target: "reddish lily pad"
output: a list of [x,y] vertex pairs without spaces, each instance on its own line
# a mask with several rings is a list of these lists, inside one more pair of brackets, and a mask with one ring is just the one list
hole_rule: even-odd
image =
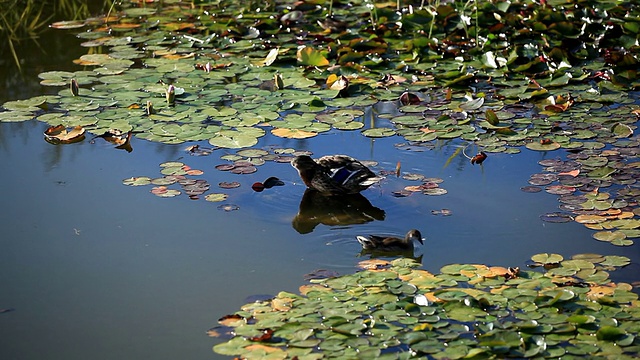
[[219,185],[220,188],[227,189],[236,188],[241,186],[239,182],[220,182]]

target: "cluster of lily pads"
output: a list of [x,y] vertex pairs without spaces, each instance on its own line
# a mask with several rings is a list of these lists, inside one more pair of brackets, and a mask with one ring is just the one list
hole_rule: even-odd
[[401,177],[406,180],[415,181],[419,181],[422,183],[419,185],[409,185],[398,191],[395,191],[391,194],[395,197],[404,197],[409,196],[414,193],[420,193],[426,195],[430,195],[435,196],[447,194],[448,190],[441,188],[439,184],[443,182],[444,180],[440,178],[428,178],[422,174],[410,173],[404,173]]
[[[199,176],[205,174],[202,170],[194,169],[182,162],[176,161],[171,161],[160,164],[162,177],[152,178],[145,176],[135,176],[123,180],[124,185],[133,186],[156,185],[150,192],[160,197],[174,197],[179,195],[183,192],[192,199],[196,200],[210,189],[210,185],[205,179],[192,179],[187,176]],[[262,149],[243,149],[234,154],[224,154],[220,158],[228,162],[214,167],[219,171],[229,171],[235,174],[250,174],[257,171],[257,167],[268,161],[285,162],[289,163],[295,154],[305,154],[309,152],[302,152],[289,148],[275,148],[272,152]],[[187,147],[186,152],[193,156],[209,156],[215,149],[202,147],[195,145]],[[228,199],[228,194],[222,193],[209,193],[203,199],[213,202],[220,202]],[[231,182],[221,182],[217,185],[223,189],[232,189],[242,186],[238,181]],[[274,177],[270,182],[264,181],[271,186],[283,185]],[[176,183],[182,187],[182,191],[167,187]],[[230,207],[222,206],[220,208],[227,211],[230,209],[237,210],[238,206],[234,205]]]
[[640,357],[640,309],[637,295],[630,284],[611,282],[607,271],[630,264],[630,260],[622,256],[603,256],[595,254],[579,254],[566,261],[560,254],[537,254],[532,257],[532,264],[545,267],[543,272],[473,264],[455,264],[444,266],[438,275],[419,269],[420,265],[412,259],[398,259],[393,261],[371,260],[360,264],[365,270],[349,275],[314,280],[300,287],[300,294],[281,292],[269,300],[259,300],[245,305],[238,311],[219,320],[220,325],[209,330],[208,335],[226,340],[213,348],[216,353],[247,359],[284,359],[361,358],[402,359],[427,357],[437,359],[534,358],[548,358],[592,356],[605,358],[630,359]]
[[[553,0],[540,7],[527,2],[478,2],[473,8],[440,3],[396,8],[396,4],[355,1],[348,4],[336,3],[329,9],[314,0],[295,3],[273,2],[258,11],[233,2],[202,3],[190,9],[179,1],[164,5],[139,7],[137,2],[125,2],[112,16],[54,24],[58,28],[84,28],[80,35],[90,52],[75,61],[88,69],[74,72],[51,71],[40,75],[44,86],[72,86],[56,95],[4,103],[0,121],[17,121],[35,118],[53,125],[82,126],[97,134],[114,129],[124,132],[134,130],[139,138],[168,143],[208,140],[212,145],[229,148],[252,147],[268,130],[277,137],[306,138],[331,130],[361,130],[364,136],[377,137],[400,135],[411,141],[460,138],[477,142],[488,151],[518,151],[514,146],[525,145],[541,150],[582,147],[580,130],[567,134],[553,134],[551,124],[571,115],[573,121],[590,113],[584,125],[633,123],[626,89],[638,86],[636,53],[622,49],[638,40],[638,27],[629,18],[639,10],[632,2],[582,2],[577,6]],[[368,108],[382,101],[395,101],[408,90],[424,101],[400,106],[401,114],[372,114],[370,123],[364,120]],[[613,101],[621,105],[617,110],[598,105]],[[105,46],[110,53],[95,53]]]
[[541,217],[546,221],[559,222],[577,221],[594,230],[599,230],[592,236],[597,240],[606,241],[618,246],[629,246],[633,244],[632,238],[640,237],[640,221],[635,218],[640,212],[637,199],[638,189],[634,186],[637,181],[637,156],[640,148],[636,138],[628,141],[617,142],[615,146],[604,148],[585,150],[567,155],[567,160],[549,159],[540,161],[546,172],[532,175],[529,181],[531,185],[522,189],[529,192],[541,191],[540,186],[545,186],[545,191],[559,196],[561,212],[546,214]]
[[[183,191],[190,199],[197,200],[202,195],[210,189],[210,185],[205,179],[196,179],[190,178],[204,174],[202,170],[192,168],[184,163],[176,161],[171,161],[160,164],[162,177],[152,178],[144,176],[131,177],[123,180],[123,185],[134,186],[156,185],[149,191],[154,195],[165,198],[179,196]],[[203,199],[213,202],[220,202],[227,199],[229,195],[222,193],[209,193]],[[221,182],[218,187],[226,189],[238,187],[240,183],[233,183]],[[182,190],[168,188],[174,184],[179,184]]]

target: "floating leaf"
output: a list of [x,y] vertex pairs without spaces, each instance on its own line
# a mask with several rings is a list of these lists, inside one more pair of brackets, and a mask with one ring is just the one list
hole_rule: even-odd
[[206,201],[215,202],[220,202],[226,200],[228,197],[228,195],[223,193],[213,193],[206,195],[205,198]]
[[79,28],[85,26],[85,21],[83,20],[71,20],[69,21],[61,21],[55,22],[50,25],[52,28],[59,29],[72,29]]
[[258,141],[257,137],[253,134],[248,132],[228,130],[229,131],[220,132],[214,137],[209,139],[209,142],[211,145],[223,148],[243,148],[250,147],[256,144]]
[[499,123],[499,119],[495,112],[491,109],[488,109],[485,114],[485,117],[486,121],[495,126]]
[[551,151],[559,149],[562,146],[557,142],[552,141],[546,142],[547,141],[544,141],[540,142],[530,142],[525,145],[528,149],[536,151]]
[[368,137],[372,137],[376,138],[387,137],[392,136],[396,134],[395,130],[387,128],[371,128],[366,130],[362,131],[362,134]]
[[542,254],[537,254],[532,256],[531,259],[535,262],[543,264],[554,264],[559,263],[564,259],[562,255],[558,254],[540,253]]
[[307,46],[300,48],[297,52],[297,59],[301,64],[311,66],[328,66],[329,62],[323,55],[322,51],[317,50]]
[[30,99],[10,101],[5,103],[2,105],[6,110],[23,111],[37,111],[41,110],[40,106],[44,106],[48,99],[44,96],[39,96]]
[[607,221],[607,218],[603,216],[598,215],[594,215],[585,214],[576,216],[575,221],[579,223],[586,224],[594,224],[601,223]]
[[179,195],[182,193],[178,190],[172,189],[170,189],[165,186],[156,186],[150,190],[150,192],[159,197],[174,197]]
[[85,129],[80,126],[76,126],[68,131],[62,124],[57,126],[51,126],[44,132],[45,140],[53,144],[68,144],[77,142],[82,141],[85,137]]
[[330,90],[336,90],[341,91],[347,89],[349,85],[349,82],[348,78],[342,75],[340,76],[334,75],[336,74],[331,74],[327,79],[326,83]]
[[485,99],[482,97],[474,99],[473,99],[461,104],[460,103],[460,108],[465,111],[473,111],[479,109],[484,103]]
[[619,231],[601,231],[593,234],[593,236],[596,240],[608,242],[619,242],[625,239],[626,239],[626,235],[623,233]]
[[632,262],[631,261],[628,257],[623,256],[609,255],[610,256],[605,256],[605,259],[600,263],[603,265],[612,266],[623,267],[628,265]]
[[264,60],[255,62],[255,65],[262,66],[269,66],[273,64],[277,58],[279,50],[278,46],[275,48],[271,49]]
[[133,177],[122,180],[124,185],[133,186],[141,186],[151,184],[151,179],[148,177],[142,176],[140,177]]
[[598,340],[610,341],[614,341],[619,340],[622,336],[626,334],[626,331],[617,327],[604,325],[596,332],[596,336]]
[[588,173],[587,175],[592,178],[605,178],[615,173],[616,169],[612,167],[606,166],[599,168],[589,172]]
[[272,134],[280,137],[287,138],[301,139],[313,137],[319,135],[315,132],[296,129],[277,128],[277,129],[270,130]]
[[633,129],[629,126],[625,124],[621,123],[616,123],[612,128],[612,133],[614,133],[616,137],[623,138],[631,137],[633,134]]
[[0,122],[19,122],[26,121],[34,119],[34,115],[30,112],[16,111],[2,111],[4,112],[0,112]]

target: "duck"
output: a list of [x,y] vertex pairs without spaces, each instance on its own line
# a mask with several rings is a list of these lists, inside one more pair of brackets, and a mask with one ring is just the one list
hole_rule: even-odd
[[361,192],[382,179],[359,161],[347,155],[330,155],[324,156],[316,160],[307,155],[298,155],[290,163],[298,172],[300,177],[307,187],[318,191],[325,194],[335,195],[356,194]]
[[388,252],[406,251],[413,250],[414,246],[413,242],[417,240],[420,244],[424,244],[420,230],[412,229],[407,232],[404,238],[400,238],[391,236],[387,236],[369,235],[368,237],[364,236],[356,236],[357,241],[361,244],[364,250]]

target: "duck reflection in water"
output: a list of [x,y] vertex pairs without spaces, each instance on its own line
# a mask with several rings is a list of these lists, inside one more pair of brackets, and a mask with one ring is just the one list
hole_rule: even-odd
[[360,194],[347,194],[340,196],[333,196],[325,194],[313,189],[306,189],[299,206],[299,211],[292,222],[293,228],[299,233],[304,234],[312,232],[318,224],[323,224],[329,226],[340,226],[367,223],[376,220],[382,221],[385,217],[385,211],[372,205],[367,198]]

